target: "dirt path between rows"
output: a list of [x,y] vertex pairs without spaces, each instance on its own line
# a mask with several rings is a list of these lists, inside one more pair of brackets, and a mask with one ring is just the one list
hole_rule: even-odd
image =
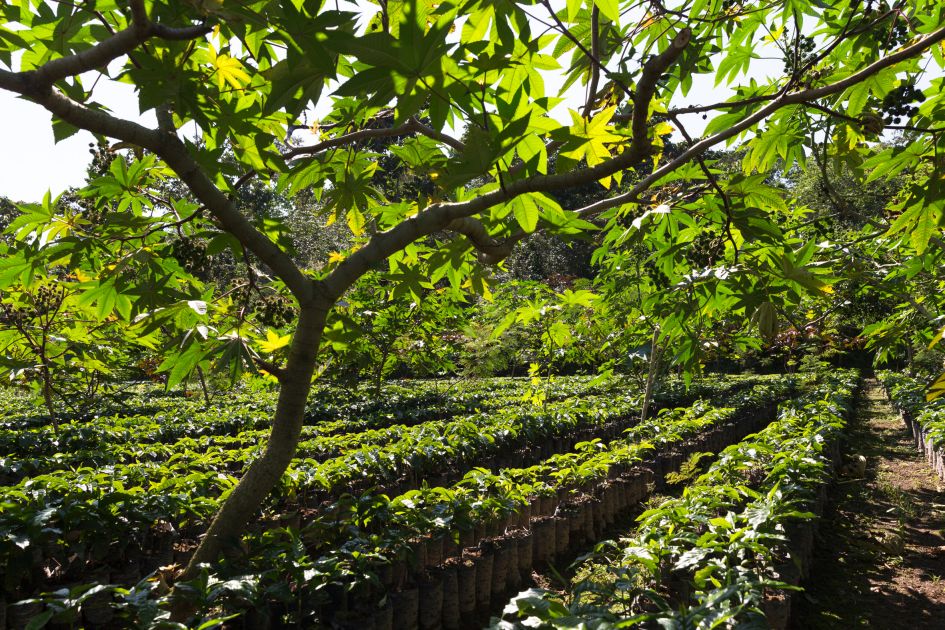
[[846,454],[863,454],[868,461],[866,479],[841,478],[833,487],[819,532],[810,576],[803,593],[796,597],[792,625],[796,629],[866,626],[877,628],[945,628],[945,497],[943,486],[912,442],[911,435],[874,378],[865,382],[857,413],[851,424]]

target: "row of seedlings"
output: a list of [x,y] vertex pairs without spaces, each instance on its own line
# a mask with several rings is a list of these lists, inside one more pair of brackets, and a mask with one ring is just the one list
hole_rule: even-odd
[[[275,406],[275,392],[267,390],[236,391],[228,394],[224,401],[207,405],[201,401],[168,395],[151,390],[147,394],[126,400],[121,409],[99,410],[84,418],[60,423],[57,431],[45,424],[31,426],[30,417],[19,414],[4,417],[0,423],[0,456],[5,459],[49,457],[87,452],[99,460],[117,447],[133,448],[142,445],[169,445],[181,440],[201,440],[205,443],[226,438],[258,439],[266,435]],[[379,398],[348,394],[320,387],[314,394],[307,408],[304,435],[310,438],[354,432],[395,424],[414,424],[431,419],[442,420],[454,416],[516,404],[522,397],[521,388],[504,387],[494,393],[485,382],[472,389],[453,393],[438,392],[426,386],[410,394],[391,387]],[[136,456],[143,454],[138,447],[132,454]]]
[[[110,570],[101,563],[108,560],[112,572],[127,580],[137,572],[147,574],[158,566],[185,561],[202,524],[217,508],[219,497],[235,484],[235,476],[255,455],[259,448],[226,448],[234,438],[220,438],[214,446],[193,444],[185,437],[180,451],[168,450],[166,461],[143,461],[125,465],[88,466],[37,476],[0,490],[7,508],[0,515],[0,557],[17,570],[10,573],[18,583],[5,585],[8,597],[14,599],[39,589],[73,582],[85,574]],[[433,484],[444,484],[458,478],[463,466],[517,467],[572,448],[577,442],[595,437],[613,438],[638,411],[637,396],[610,397],[606,401],[596,396],[583,405],[550,403],[542,409],[516,406],[506,411],[444,423],[434,423],[400,430],[396,443],[362,445],[346,454],[323,462],[306,457],[309,446],[320,440],[302,441],[299,456],[275,495],[281,502],[282,524],[298,524],[303,515],[324,502],[332,503],[339,495],[375,487],[396,495],[417,487],[424,476],[458,462],[457,471],[432,477]],[[111,532],[111,536],[91,538],[81,534],[92,529]],[[726,391],[716,383],[710,391]],[[154,443],[150,450],[161,452]],[[287,503],[297,507],[286,511]]]
[[[600,536],[606,526],[645,494],[653,476],[649,470],[633,468],[649,455],[689,436],[717,441],[729,428],[712,434],[710,425],[730,426],[732,410],[708,410],[703,406],[666,415],[634,430],[621,445],[587,444],[574,454],[561,454],[539,466],[498,471],[474,470],[452,488],[422,488],[390,500],[378,496],[344,497],[334,509],[320,514],[301,530],[266,530],[249,537],[245,543],[255,556],[220,568],[220,577],[208,573],[190,588],[200,595],[206,622],[232,611],[250,611],[242,617],[245,627],[262,627],[287,614],[297,623],[312,623],[334,615],[336,623],[388,627],[456,627],[457,619],[472,619],[526,579],[532,566]],[[130,589],[115,589],[125,603],[118,610],[129,623],[158,609],[147,595],[158,596],[162,580],[152,576]],[[89,599],[74,598],[88,627],[115,623],[110,592],[93,592]],[[20,619],[66,605],[56,593],[10,608]],[[372,601],[369,611],[356,604]],[[758,388],[754,398],[764,398],[763,388]],[[139,610],[143,602],[150,604],[146,611]]]
[[726,627],[740,625],[781,628],[788,625],[791,595],[808,570],[817,518],[826,498],[826,486],[839,459],[839,445],[858,381],[857,374],[847,371],[827,377],[807,396],[783,405],[776,421],[758,433],[724,450],[714,464],[678,498],[669,499],[642,514],[632,536],[600,544],[594,555],[579,568],[566,601],[556,595],[535,590],[520,594],[509,607],[506,621],[495,620],[494,627],[508,628],[547,623],[564,628],[619,623],[621,627]]
[[904,423],[911,431],[916,448],[923,454],[940,479],[945,480],[945,399],[941,398],[931,401],[927,401],[926,394],[927,388],[923,380],[892,371],[882,371],[877,374],[889,399],[898,411]]
[[[231,450],[217,445],[202,451],[185,449],[160,462],[140,462],[63,470],[26,479],[16,485],[0,488],[4,508],[0,513],[0,559],[10,569],[5,590],[13,598],[24,597],[38,589],[73,582],[92,571],[110,570],[127,580],[136,570],[147,574],[159,566],[185,561],[190,547],[179,540],[197,537],[204,522],[216,511],[221,496],[236,484],[235,474],[255,455],[257,447]],[[618,434],[623,418],[636,413],[639,406],[636,397],[581,407],[561,404],[551,405],[545,410],[517,409],[495,414],[478,424],[468,419],[414,430],[405,428],[398,440],[381,446],[365,445],[342,456],[322,462],[305,458],[306,442],[301,443],[300,454],[273,500],[294,505],[286,519],[297,522],[305,512],[348,491],[360,492],[372,486],[394,487],[394,495],[418,486],[418,478],[423,472],[446,468],[450,462],[493,465],[498,457],[508,461],[541,455],[541,449],[510,450],[510,446],[534,441],[548,448],[569,447],[571,439],[600,432]],[[89,531],[107,532],[106,536],[84,536]]]
[[[24,477],[41,475],[81,467],[164,462],[172,458],[184,466],[189,464],[188,457],[197,467],[206,451],[232,451],[230,469],[235,472],[242,470],[247,460],[256,456],[260,444],[268,434],[268,429],[245,429],[234,434],[181,436],[171,441],[154,441],[154,427],[159,426],[160,420],[149,419],[141,422],[153,430],[117,426],[106,429],[97,426],[94,431],[79,431],[57,438],[37,432],[29,438],[19,435],[14,455],[0,456],[0,480],[12,485]],[[298,456],[315,461],[324,461],[347,452],[367,447],[381,447],[409,436],[423,436],[435,433],[446,435],[460,431],[474,424],[488,426],[496,421],[507,424],[509,417],[527,417],[534,414],[535,406],[516,400],[500,405],[493,403],[487,412],[481,411],[460,415],[446,413],[436,419],[410,425],[394,424],[382,428],[360,430],[353,422],[347,431],[324,435],[324,424],[304,426]],[[548,405],[549,413],[570,408],[570,403],[557,402]],[[608,403],[613,400],[612,396],[591,397],[589,407],[595,407],[594,402]],[[33,449],[26,455],[20,455],[25,445],[40,442],[45,446]],[[219,412],[213,412],[214,420],[219,427]],[[95,447],[82,446],[95,442]],[[200,418],[194,418],[195,423],[200,424]]]
[[[127,465],[89,466],[28,479],[15,486],[0,489],[7,508],[0,515],[0,555],[14,568],[4,588],[8,598],[17,599],[37,590],[73,582],[92,572],[123,576],[125,582],[137,573],[147,574],[157,566],[186,561],[191,546],[179,542],[181,532],[197,537],[203,520],[215,511],[219,496],[235,484],[234,474],[256,453],[254,449],[227,449],[224,444],[206,448],[186,448],[174,453],[164,462],[140,462]],[[353,479],[368,486],[382,483],[422,464],[432,470],[458,458],[491,465],[516,435],[524,442],[537,441],[551,448],[566,435],[616,434],[622,424],[615,419],[637,414],[637,398],[610,399],[578,408],[560,403],[549,403],[545,409],[516,405],[514,409],[482,418],[482,422],[435,423],[415,431],[404,428],[397,446],[373,449],[374,459],[365,447],[335,461],[299,460],[286,477],[277,499],[307,506],[315,502],[305,496],[338,496]],[[87,537],[81,533],[94,529],[113,532],[113,536]],[[535,454],[525,449],[511,458]],[[300,444],[301,455],[306,455],[307,441]]]

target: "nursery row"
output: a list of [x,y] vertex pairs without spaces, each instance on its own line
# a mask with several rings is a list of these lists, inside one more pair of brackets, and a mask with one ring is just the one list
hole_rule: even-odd
[[[37,586],[56,578],[84,572],[87,564],[108,557],[121,559],[126,548],[159,555],[161,532],[197,531],[217,507],[222,496],[235,484],[234,474],[257,452],[257,446],[228,450],[220,445],[179,451],[164,460],[64,470],[25,479],[14,486],[0,488],[4,509],[0,515],[0,558],[16,571],[9,572],[7,591],[27,582]],[[367,444],[343,455],[323,461],[305,458],[308,441],[301,444],[299,455],[273,499],[282,510],[310,508],[345,492],[380,486],[395,494],[417,487],[422,476],[432,474],[439,484],[461,476],[464,470],[476,465],[518,465],[570,449],[578,440],[615,435],[640,412],[636,396],[591,405],[572,402],[547,404],[545,408],[513,406],[508,413],[483,414],[471,419],[399,429],[396,440],[380,446]],[[108,536],[88,537],[81,533],[93,530],[109,532]],[[705,389],[728,391],[716,382]],[[728,389],[750,382],[739,378]],[[28,460],[37,468],[42,458]],[[53,456],[52,466],[64,459]]]
[[[775,401],[789,392],[790,383],[785,379],[739,392],[740,410],[716,409],[703,404],[666,413],[630,428],[623,437],[606,443],[596,440],[579,444],[570,452],[554,454],[537,465],[521,468],[475,469],[447,488],[423,486],[390,499],[378,493],[348,497],[283,517],[281,522],[302,528],[262,528],[242,543],[251,555],[235,560],[228,579],[218,584],[212,602],[198,602],[204,610],[226,608],[269,610],[267,606],[246,603],[248,587],[256,600],[282,602],[293,618],[324,619],[326,609],[341,615],[388,614],[394,608],[381,606],[366,611],[363,602],[388,601],[409,612],[420,584],[428,584],[427,574],[449,557],[459,564],[463,548],[474,555],[494,544],[489,541],[516,526],[530,533],[533,524],[542,532],[537,549],[527,548],[539,564],[555,553],[560,542],[547,543],[549,528],[577,527],[577,516],[567,517],[570,511],[578,510],[583,528],[591,509],[605,510],[611,520],[617,505],[629,505],[628,496],[646,492],[641,471],[629,474],[633,466],[647,460],[656,471],[677,466],[683,458],[670,448],[687,442],[720,446],[739,426],[746,433],[748,424],[769,414]],[[158,565],[185,560],[190,546],[179,538],[170,523],[161,521],[163,531],[147,530],[145,537],[123,536],[95,554],[75,553],[78,539],[63,548],[42,550],[48,562],[49,551],[72,552],[84,562],[63,562],[54,582],[68,583],[96,571],[109,574],[109,581],[126,584]],[[207,597],[215,578],[209,576],[195,592]],[[489,588],[503,593],[507,582],[490,577]],[[499,460],[507,465],[529,453],[508,453]],[[51,580],[16,585],[21,594]],[[239,583],[244,585],[241,594],[219,591]],[[598,514],[599,530],[609,518]],[[154,582],[145,582],[139,588],[153,588]],[[243,576],[244,582],[234,582],[233,575]],[[543,449],[534,447],[532,455],[540,455]],[[291,601],[298,608],[289,612]]]
[[[190,438],[195,449],[227,437],[254,441],[266,435],[276,401],[275,392],[264,385],[234,390],[208,404],[201,398],[188,398],[160,391],[153,386],[139,384],[95,413],[60,424],[57,431],[35,412],[35,406],[19,396],[5,392],[0,400],[0,475],[12,460],[84,451],[109,463],[108,452],[124,446],[132,450],[139,445],[169,444]],[[550,403],[597,395],[622,394],[641,389],[620,376],[607,378],[567,377],[534,383],[528,378],[495,378],[460,382],[450,386],[437,381],[413,381],[404,384],[386,383],[380,393],[364,388],[351,390],[322,386],[312,393],[302,438],[322,437],[436,421],[515,406],[531,405],[536,401]],[[720,385],[726,389],[751,386],[759,376],[728,376],[723,379],[703,379],[688,386],[680,379],[667,379],[654,400],[675,402],[709,395]]]
[[[399,442],[433,448],[431,440],[456,442],[474,440],[474,425],[484,429],[483,439],[491,439],[494,432],[509,431],[514,439],[519,432],[526,436],[559,425],[547,419],[563,415],[577,425],[587,416],[606,414],[615,409],[622,409],[628,405],[639,409],[639,396],[610,395],[582,397],[580,405],[570,400],[549,403],[544,408],[519,401],[478,413],[436,419],[412,425],[397,424],[383,428],[324,435],[317,435],[318,426],[307,427],[297,452],[300,458],[321,461],[360,449],[379,448]],[[187,467],[194,471],[219,466],[219,462],[207,460],[206,454],[217,453],[229,462],[227,472],[239,472],[249,460],[256,456],[268,433],[266,429],[252,429],[233,435],[207,435],[196,437],[183,437],[168,443],[152,443],[130,439],[114,443],[98,443],[96,448],[76,449],[74,443],[68,452],[48,452],[57,447],[46,442],[47,449],[39,448],[27,457],[7,457],[6,473],[10,477],[33,476],[70,468],[116,466],[128,463],[161,462],[174,461],[177,467]],[[134,431],[123,429],[124,435],[133,435]]]
[[848,371],[824,379],[810,394],[781,406],[777,420],[765,429],[724,450],[710,468],[677,498],[669,499],[638,517],[639,526],[628,536],[599,545],[595,554],[579,568],[566,601],[559,596],[534,590],[521,594],[510,608],[510,617],[526,616],[561,627],[589,627],[619,622],[621,627],[786,627],[792,591],[807,568],[812,550],[815,515],[822,506],[826,486],[839,455],[839,439],[852,404],[858,376]]
[[[276,403],[275,391],[263,384],[227,392],[226,398],[208,403],[201,398],[165,393],[152,386],[136,385],[135,392],[120,397],[120,403],[113,401],[94,414],[60,423],[57,431],[43,419],[39,421],[25,413],[6,413],[0,426],[0,453],[8,456],[48,454],[98,448],[103,445],[169,443],[182,438],[215,438],[238,435],[256,430],[261,434],[270,422]],[[525,379],[490,379],[465,383],[454,389],[424,381],[417,382],[411,389],[388,383],[379,394],[360,389],[352,391],[322,386],[314,391],[307,407],[306,434],[312,437],[385,426],[396,423],[407,424],[499,407],[521,401]],[[588,389],[607,390],[605,385],[588,388],[588,379],[579,379],[561,387],[559,397],[585,394]]]
[[926,400],[927,385],[923,380],[892,371],[883,371],[877,375],[891,401],[900,413],[907,427],[911,430],[916,447],[921,451],[941,479],[945,481],[945,397],[930,401]]

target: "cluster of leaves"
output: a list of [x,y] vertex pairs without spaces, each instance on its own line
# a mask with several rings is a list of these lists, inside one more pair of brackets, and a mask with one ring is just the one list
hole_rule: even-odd
[[765,596],[791,586],[788,567],[802,560],[793,557],[788,533],[795,524],[814,518],[809,511],[815,504],[818,489],[832,474],[831,448],[836,446],[852,404],[859,375],[849,370],[826,377],[801,399],[783,404],[777,420],[761,431],[724,450],[716,462],[677,499],[670,499],[640,515],[638,530],[628,538],[601,544],[574,581],[568,605],[549,593],[529,592],[514,600],[521,615],[533,617],[532,622],[555,628],[583,627],[607,622],[630,626],[658,623],[662,626],[695,627],[710,624],[763,624]]

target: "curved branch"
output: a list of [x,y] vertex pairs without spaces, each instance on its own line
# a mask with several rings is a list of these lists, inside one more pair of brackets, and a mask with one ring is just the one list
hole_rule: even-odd
[[611,208],[635,201],[640,194],[661,178],[669,174],[715,145],[737,135],[753,126],[779,109],[788,105],[803,104],[809,101],[837,94],[886,68],[907,59],[945,39],[945,26],[898,52],[878,60],[861,70],[833,83],[820,87],[782,94],[770,103],[731,127],[706,138],[692,145],[678,156],[643,179],[629,191],[620,195],[591,204],[577,210],[580,215],[585,216],[594,215]]
[[598,61],[592,64],[590,81],[587,90],[587,98],[583,112],[584,118],[589,118],[594,108],[597,98],[596,99],[600,76],[600,65],[599,61],[600,55],[599,28],[599,8],[595,3],[591,13],[591,58]]
[[0,87],[27,96],[64,121],[93,133],[118,139],[148,149],[163,159],[188,186],[198,200],[205,205],[225,230],[231,233],[278,276],[283,280],[303,307],[314,298],[312,283],[290,257],[240,213],[234,201],[221,191],[204,172],[179,138],[174,134],[148,128],[135,122],[119,118],[103,111],[91,109],[70,99],[48,84],[42,86],[28,79],[29,73],[0,72]]
[[[156,37],[167,40],[182,41],[198,38],[210,32],[211,28],[205,24],[176,28],[152,22],[147,17],[142,3],[138,0],[130,3],[133,17],[130,26],[112,35],[93,47],[47,62],[37,69],[20,73],[4,72],[5,75],[19,75],[22,82],[33,90],[40,92],[47,86],[63,79],[107,66],[112,61],[131,52],[152,37]],[[12,89],[6,84],[0,84],[3,88]],[[16,89],[19,93],[24,94],[24,89]]]
[[602,64],[597,55],[590,51],[581,42],[562,22],[548,0],[542,0],[541,4],[546,8],[558,31],[573,43],[590,62],[592,68],[598,72],[602,72],[629,97],[633,95],[630,89]]
[[282,153],[282,157],[288,160],[301,156],[311,156],[325,151],[332,148],[341,147],[372,139],[408,135],[413,129],[409,121],[397,127],[375,129],[371,128],[359,130],[324,140],[313,145],[294,147]]
[[356,280],[373,266],[417,239],[444,229],[454,220],[471,216],[522,194],[532,192],[558,190],[594,182],[639,163],[650,155],[651,143],[646,131],[646,123],[649,117],[649,100],[655,92],[658,79],[679,56],[690,41],[691,33],[688,28],[681,30],[667,49],[647,62],[637,88],[634,100],[633,128],[640,133],[634,133],[629,146],[622,154],[584,170],[552,175],[540,175],[505,183],[496,190],[463,202],[443,202],[431,205],[423,211],[388,230],[375,234],[366,245],[341,262],[329,275],[317,283],[317,290],[328,300],[338,299]]
[[720,109],[739,108],[762,102],[767,102],[777,98],[778,93],[767,95],[759,95],[736,101],[731,101],[721,102],[710,105],[695,105],[677,108],[669,110],[668,114],[673,115],[679,115],[697,113],[703,113]]
[[294,147],[282,153],[283,158],[290,159],[302,156],[311,156],[336,147],[340,147],[371,139],[402,136],[419,133],[450,146],[458,151],[462,151],[466,148],[462,142],[450,136],[424,124],[415,118],[410,118],[408,121],[396,127],[377,129],[372,128],[355,131],[332,138],[307,146]]
[[465,144],[461,141],[451,136],[426,125],[414,117],[411,121],[414,127],[417,132],[432,139],[436,140],[451,147],[458,152],[463,152],[465,149]]
[[463,217],[451,221],[445,229],[464,235],[478,252],[478,261],[483,264],[497,264],[509,256],[515,244],[527,236],[524,232],[518,233],[501,242],[490,235],[483,224],[478,220],[472,217]]
[[692,33],[690,28],[686,27],[676,34],[668,48],[661,53],[653,57],[645,64],[633,98],[633,109],[631,127],[633,142],[649,142],[647,138],[647,122],[649,118],[649,106],[655,93],[658,80],[679,57],[690,42]]

